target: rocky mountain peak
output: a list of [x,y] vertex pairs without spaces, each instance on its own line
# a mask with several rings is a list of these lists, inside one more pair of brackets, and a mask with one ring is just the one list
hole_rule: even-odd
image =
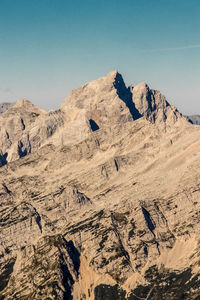
[[29,101],[29,100],[25,98],[23,98],[19,99],[15,104],[15,107],[23,107],[21,106],[25,107],[28,106],[32,106],[34,105],[30,102],[32,101]]
[[114,70],[110,72],[105,76],[105,80],[109,82],[110,80],[110,82],[114,82],[118,76],[122,77],[120,73],[119,74],[118,70]]
[[149,121],[153,123],[157,122],[165,127],[166,125],[171,126],[178,122],[187,122],[177,110],[167,102],[165,96],[158,91],[152,89],[144,82],[132,87],[127,88],[124,82],[122,75],[117,71],[113,71],[106,76],[88,83],[83,86],[72,91],[62,104],[61,109],[67,112],[70,118],[71,111],[73,115],[85,110],[86,118],[90,119],[93,116],[100,125],[107,124],[111,122],[118,122],[119,118],[126,120],[136,120],[144,116]]
[[172,127],[175,125],[186,123],[189,121],[183,116],[182,116],[174,105],[170,105],[167,101],[164,95],[162,95],[158,90],[150,89],[148,85],[144,82],[142,82],[131,89],[132,96],[132,100],[134,103],[136,108],[142,116],[152,123],[156,123],[164,127],[169,126],[167,127]]
[[126,91],[127,93],[127,88],[124,82],[124,80],[122,76],[119,72],[115,70],[115,71],[110,72],[106,77],[105,75],[105,83],[108,85],[113,85],[113,87],[118,91],[116,92],[120,94]]
[[169,104],[166,100],[165,96],[158,91],[152,89],[144,82],[138,84],[133,87],[127,88],[121,74],[115,70],[105,76],[90,82],[72,91],[61,105],[61,110],[47,112],[34,105],[28,100],[24,98],[20,99],[13,105],[7,105],[6,110],[0,117],[0,148],[2,160],[1,166],[8,162],[20,158],[50,142],[57,146],[61,144],[70,145],[82,141],[89,136],[91,132],[130,122],[143,118],[152,123],[156,123],[161,127],[166,129],[181,125],[188,124],[187,118],[183,117],[174,106]]
[[12,111],[13,110],[19,111],[19,109],[22,113],[26,111],[33,112],[37,113],[42,114],[46,113],[46,110],[42,109],[39,107],[35,105],[29,100],[25,98],[23,98],[19,99],[12,107]]
[[146,116],[144,117],[148,117],[148,114],[153,111],[153,106],[152,104],[153,100],[151,96],[151,91],[148,85],[144,82],[143,82],[141,83],[140,83],[134,87],[133,87],[131,91],[132,93],[132,100],[140,113],[140,114]]
[[13,299],[103,300],[168,299],[172,300],[183,299],[188,300],[199,299],[200,279],[199,248],[200,174],[199,127],[191,124],[184,119],[174,106],[169,105],[164,96],[158,91],[151,89],[144,83],[127,88],[120,73],[114,71],[71,92],[62,104],[62,109],[46,112],[23,99],[0,116],[0,299],[8,300]]
[[125,122],[128,120],[132,119],[132,117],[128,107],[127,106],[127,100],[132,98],[129,89],[126,87],[122,77],[117,71],[114,71],[105,76],[98,79],[88,83],[83,86],[76,89],[71,92],[61,105],[61,109],[66,112],[66,113],[71,121],[76,114],[77,118],[80,114],[84,114],[88,120],[92,119],[94,121],[100,126],[111,124],[118,122]]
[[34,105],[28,100],[24,98],[20,99],[3,114],[0,117],[0,124],[2,128],[0,132],[0,149],[2,152],[2,157],[6,156],[8,162],[22,156],[23,149],[23,156],[51,141],[56,145],[65,144],[71,144],[82,141],[89,136],[91,132],[108,127],[110,128],[115,125],[122,124],[144,118],[152,123],[156,123],[163,128],[169,128],[179,124],[187,123],[188,121],[182,117],[175,107],[169,105],[164,96],[158,91],[150,89],[148,85],[143,82],[133,87],[126,88],[122,75],[117,71],[112,71],[107,75],[96,80],[90,82],[70,92],[69,96],[65,99],[61,105],[61,110],[47,112]]
[[138,84],[134,87],[133,88],[136,93],[136,91],[142,93],[147,93],[150,89],[147,83],[146,82],[142,82]]

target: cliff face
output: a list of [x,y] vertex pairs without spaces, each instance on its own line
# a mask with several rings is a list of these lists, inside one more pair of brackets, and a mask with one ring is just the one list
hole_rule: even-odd
[[[49,112],[43,111],[24,100],[18,103],[0,116],[1,132],[1,156],[2,166],[0,170],[1,185],[0,194],[0,299],[93,299],[97,300],[118,299],[200,299],[200,262],[199,213],[200,175],[198,171],[200,163],[200,127],[192,125],[173,107],[168,104],[160,92],[152,90],[144,83],[132,88],[126,88],[121,75],[115,71],[74,91],[62,102],[61,110]],[[22,149],[24,155],[19,155],[20,140],[23,144]],[[6,141],[5,132],[9,135]]]

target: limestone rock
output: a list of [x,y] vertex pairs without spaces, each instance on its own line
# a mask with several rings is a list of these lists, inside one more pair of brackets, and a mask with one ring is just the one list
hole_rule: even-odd
[[0,115],[0,147],[2,154],[6,159],[6,163],[9,161],[25,156],[26,154],[30,152],[29,132],[27,132],[27,127],[33,126],[35,121],[39,115],[45,113],[41,109],[33,105],[32,103],[25,99],[21,99],[8,109],[4,113]]
[[131,88],[132,95],[132,99],[134,103],[136,108],[143,117],[144,115],[146,119],[153,123],[155,123],[155,122],[170,126],[174,126],[175,123],[184,123],[189,121],[179,113],[175,106],[169,104],[166,100],[165,96],[163,95],[158,91],[150,89],[147,84],[143,82],[137,85],[133,88]]
[[120,74],[113,72],[106,76],[73,91],[62,104],[61,110],[47,112],[36,107],[26,100],[21,100],[0,116],[0,132],[1,138],[0,167],[0,299],[56,299],[93,300],[178,299],[199,299],[200,293],[199,237],[200,183],[200,156],[199,127],[193,125],[166,102],[165,98],[158,92],[152,90],[144,83],[133,89],[126,87]]
[[102,127],[134,121],[144,116],[148,121],[153,122],[161,123],[165,128],[178,123],[188,123],[187,119],[180,114],[175,107],[169,105],[161,93],[150,89],[145,83],[140,84],[131,89],[126,87],[122,77],[117,71],[113,71],[106,76],[91,82],[77,89],[73,90],[61,105],[61,110],[47,112],[35,106],[29,101],[25,99],[20,100],[0,116],[0,149],[1,153],[0,164],[5,165],[8,161],[13,161],[35,151],[46,144],[51,143],[56,146],[61,145],[72,145],[83,140],[89,136],[91,132],[101,129]]
[[75,112],[77,113],[84,110],[86,116],[88,120],[93,120],[99,127],[110,124],[119,123],[138,118],[137,111],[134,112],[132,107],[130,107],[131,103],[131,95],[130,90],[126,87],[122,77],[117,71],[113,71],[106,76],[94,81],[90,82],[79,88],[72,91],[62,104],[61,108],[74,116]]

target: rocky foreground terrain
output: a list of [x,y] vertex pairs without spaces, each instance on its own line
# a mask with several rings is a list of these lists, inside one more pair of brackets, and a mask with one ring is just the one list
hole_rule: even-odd
[[111,72],[107,76],[89,83],[71,92],[62,104],[60,110],[47,112],[35,106],[25,99],[21,99],[0,115],[0,285],[0,299],[24,299],[124,300],[150,299],[155,300],[200,299],[200,127],[192,124],[166,101],[165,97],[158,91],[150,89],[144,82],[134,87],[126,87],[122,77],[118,72]]

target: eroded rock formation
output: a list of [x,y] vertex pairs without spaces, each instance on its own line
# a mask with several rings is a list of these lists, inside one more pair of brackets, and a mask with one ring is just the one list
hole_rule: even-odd
[[98,300],[123,299],[200,299],[200,257],[199,218],[200,175],[198,170],[200,166],[200,130],[198,126],[193,125],[166,101],[165,97],[159,92],[151,89],[144,83],[127,88],[120,74],[114,71],[104,77],[89,83],[73,91],[63,102],[60,110],[47,112],[42,110],[23,99],[0,115],[0,176],[1,180],[0,193],[0,299],[93,299]]

